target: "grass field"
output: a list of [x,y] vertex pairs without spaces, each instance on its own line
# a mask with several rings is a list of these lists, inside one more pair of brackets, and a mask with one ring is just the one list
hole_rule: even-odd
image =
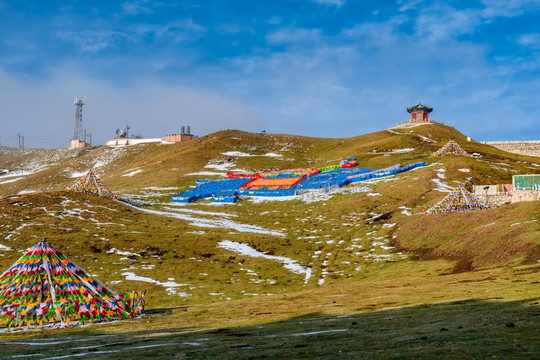
[[[69,355],[90,358],[279,358],[537,358],[540,351],[540,281],[540,216],[538,202],[496,205],[493,209],[466,213],[422,215],[424,209],[443,198],[449,189],[470,180],[477,184],[510,183],[512,174],[540,172],[540,159],[512,154],[478,143],[466,141],[466,136],[447,126],[433,125],[375,133],[347,139],[320,139],[286,135],[261,135],[229,130],[184,143],[109,149],[101,148],[85,153],[37,150],[17,157],[7,149],[0,152],[0,167],[13,169],[7,183],[0,176],[0,246],[0,269],[6,269],[43,236],[66,256],[116,291],[147,290],[147,316],[139,319],[66,329],[0,332],[3,359],[25,354],[29,358],[58,358]],[[320,193],[279,201],[243,198],[239,203],[215,205],[209,199],[182,205],[170,203],[170,195],[192,187],[196,179],[207,177],[218,179],[229,169],[252,171],[331,165],[348,156],[356,156],[360,166],[374,169],[426,160],[428,166],[387,178],[363,182],[329,193]],[[109,189],[148,206],[136,208],[122,203],[58,190],[92,167]],[[428,156],[452,138],[468,151],[480,154],[479,158],[446,157],[433,159]],[[247,256],[233,250],[245,245],[266,257]],[[131,276],[146,277],[145,281],[128,280]],[[19,168],[26,168],[27,174],[16,175]],[[237,156],[230,152],[241,152],[251,156]]]

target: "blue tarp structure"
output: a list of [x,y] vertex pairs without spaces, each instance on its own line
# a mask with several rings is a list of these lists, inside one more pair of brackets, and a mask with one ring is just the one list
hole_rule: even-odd
[[214,180],[205,179],[196,181],[196,188],[183,192],[172,197],[172,202],[191,202],[202,198],[219,197],[225,192],[238,190],[243,184],[251,180],[252,179],[240,179]]
[[426,166],[425,162],[410,164],[402,167],[398,164],[384,169],[374,170],[363,168],[342,168],[319,173],[308,176],[298,184],[287,189],[271,189],[267,188],[259,189],[240,189],[240,187],[252,179],[246,178],[239,178],[223,180],[216,180],[204,179],[196,181],[196,188],[183,192],[172,197],[172,202],[191,202],[199,199],[208,198],[212,198],[216,202],[224,202],[231,203],[236,202],[238,196],[292,196],[304,190],[317,189],[324,189],[334,187],[342,187],[349,184],[374,178],[384,177],[393,175],[419,167]]

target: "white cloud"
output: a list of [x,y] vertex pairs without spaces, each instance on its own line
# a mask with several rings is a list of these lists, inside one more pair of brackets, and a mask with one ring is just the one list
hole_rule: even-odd
[[407,16],[401,15],[392,18],[386,21],[378,22],[367,22],[358,24],[352,28],[343,30],[342,35],[349,38],[362,39],[367,40],[368,42],[380,44],[394,41],[397,39],[396,34],[396,28],[408,20]]
[[[491,22],[500,17],[515,17],[528,12],[538,11],[540,8],[540,0],[516,0],[512,1],[504,0],[482,0],[483,8],[472,7],[460,9],[451,6],[451,2],[442,2],[440,1],[432,2],[418,11],[415,21],[415,36],[419,37],[424,41],[435,42],[452,40],[461,35],[472,35],[482,24]],[[411,0],[403,5],[402,8],[409,9],[416,8],[417,5],[424,2],[421,0]]]
[[533,33],[531,34],[526,34],[519,36],[516,40],[517,43],[524,46],[535,49],[540,49],[540,33]]
[[422,3],[424,1],[422,0],[408,0],[403,1],[398,1],[398,4],[402,4],[400,8],[399,7],[399,11],[403,12],[404,11],[416,9],[418,5]]
[[140,36],[153,35],[159,38],[170,38],[176,43],[196,40],[203,36],[206,32],[206,28],[195,23],[190,19],[183,19],[167,23],[163,25],[156,25],[142,24],[136,27],[135,32]]
[[122,10],[124,14],[128,15],[149,14],[155,12],[152,8],[148,6],[149,2],[150,1],[142,0],[137,0],[135,1],[127,1],[122,4]]
[[485,7],[482,12],[482,17],[487,19],[497,17],[514,17],[525,13],[534,9],[540,8],[540,1],[536,0],[484,0],[480,1],[485,5]]
[[280,29],[275,32],[268,35],[267,37],[267,41],[274,44],[297,43],[312,43],[320,40],[321,36],[321,29],[309,29],[287,28],[283,28],[285,29]]
[[94,31],[58,31],[56,35],[62,40],[73,44],[78,47],[81,52],[87,52],[91,53],[98,52],[114,45],[114,43],[124,40],[130,37],[126,34],[118,31],[98,30]]
[[415,28],[416,35],[421,36],[424,40],[434,42],[451,39],[464,34],[472,34],[477,26],[481,24],[481,19],[479,10],[473,10],[469,9],[463,10],[457,10],[448,6],[444,6],[439,8],[430,8],[417,17]]
[[335,6],[339,7],[345,4],[346,0],[311,0],[314,2],[318,4],[330,6]]
[[88,53],[96,53],[111,47],[123,41],[137,42],[150,35],[160,39],[165,39],[177,43],[194,41],[202,37],[206,32],[205,28],[195,23],[190,19],[178,20],[161,25],[140,24],[133,29],[128,28],[124,31],[107,30],[79,31],[57,31],[56,36],[63,41],[74,44],[81,52]]

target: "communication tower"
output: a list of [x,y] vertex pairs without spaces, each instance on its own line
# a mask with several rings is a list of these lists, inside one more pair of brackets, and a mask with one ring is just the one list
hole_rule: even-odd
[[74,132],[73,135],[72,140],[81,140],[81,136],[83,131],[82,126],[82,108],[85,103],[82,99],[79,99],[75,98],[74,105],[76,105],[75,126]]

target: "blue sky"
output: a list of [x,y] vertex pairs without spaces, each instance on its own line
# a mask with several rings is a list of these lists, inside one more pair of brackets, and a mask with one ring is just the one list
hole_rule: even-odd
[[161,1],[0,1],[0,144],[15,146],[17,133],[24,135],[26,147],[57,147],[67,142],[73,133],[75,109],[73,97],[84,97],[83,127],[93,134],[93,143],[100,144],[113,137],[116,129],[129,124],[134,134],[152,137],[178,132],[181,125],[191,125],[194,133],[202,135],[225,128],[326,137],[347,137],[385,129],[409,118],[405,108],[421,102],[435,108],[430,117],[450,125],[479,141],[540,139],[540,0],[423,1],[419,0],[377,1],[373,0]]

